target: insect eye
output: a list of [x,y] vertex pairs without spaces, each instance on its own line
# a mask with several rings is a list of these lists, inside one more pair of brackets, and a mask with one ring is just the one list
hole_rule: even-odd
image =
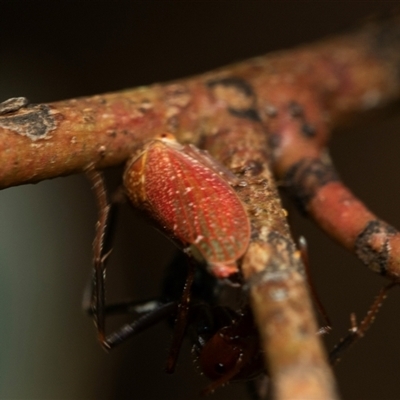
[[214,369],[215,367],[215,371],[217,374],[224,375],[226,372],[226,367],[224,363],[217,363],[216,365],[215,363]]

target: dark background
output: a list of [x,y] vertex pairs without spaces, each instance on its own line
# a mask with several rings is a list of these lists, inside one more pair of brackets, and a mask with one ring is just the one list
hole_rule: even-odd
[[[104,2],[2,1],[0,13],[0,101],[15,96],[25,96],[38,103],[95,94],[184,77],[275,50],[287,48],[345,30],[363,21],[367,16],[388,11],[398,2],[233,2],[182,2],[160,1]],[[89,184],[83,176],[73,176],[2,191],[0,199],[0,398],[59,399],[194,399],[207,382],[197,372],[191,360],[189,344],[184,347],[176,373],[169,377],[163,371],[171,333],[165,325],[149,330],[107,355],[97,345],[93,324],[81,311],[82,292],[89,276],[96,210]],[[379,216],[400,228],[399,153],[400,117],[394,112],[382,115],[373,123],[355,125],[337,132],[332,141],[331,153],[343,179]],[[306,236],[309,244],[313,275],[322,299],[333,321],[334,331],[327,340],[329,349],[349,328],[349,313],[353,311],[361,318],[384,281],[370,272],[353,256],[335,244],[310,223],[289,209],[295,232]],[[335,370],[343,397],[347,399],[387,399],[400,397],[399,379],[400,347],[399,290],[394,288],[373,326],[364,339],[351,350]],[[174,252],[170,244],[149,226],[135,219],[131,210],[127,209],[117,230],[117,241],[109,269],[109,299],[149,297],[158,293],[162,272]],[[212,399],[246,399],[246,393],[242,384],[233,384],[216,392]]]

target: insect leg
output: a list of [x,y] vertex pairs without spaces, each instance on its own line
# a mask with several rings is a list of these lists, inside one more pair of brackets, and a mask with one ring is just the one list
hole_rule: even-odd
[[351,328],[347,336],[341,339],[339,343],[333,348],[329,354],[329,360],[332,365],[334,365],[338,363],[344,351],[351,347],[357,340],[363,337],[367,329],[369,329],[386,297],[389,290],[399,283],[392,282],[381,289],[378,294],[368,311],[367,314],[359,326],[357,326],[356,319],[354,314],[351,315]]
[[105,277],[105,261],[109,253],[104,251],[104,246],[110,209],[108,201],[104,182],[102,174],[94,169],[93,167],[89,167],[86,172],[87,176],[91,180],[93,189],[95,193],[99,211],[99,216],[97,221],[95,238],[93,244],[94,258],[93,260],[94,266],[92,283],[90,293],[90,304],[89,308],[94,316],[94,321],[98,331],[98,338],[103,347],[108,348],[105,336],[105,315],[104,311],[105,303],[105,285],[104,281]]
[[179,352],[186,330],[187,325],[191,294],[191,289],[195,276],[195,269],[194,260],[190,257],[188,257],[188,272],[183,291],[181,300],[178,307],[178,312],[175,325],[173,339],[166,365],[166,373],[173,373],[176,365],[177,359]]
[[108,349],[112,349],[117,345],[125,341],[131,337],[156,324],[167,318],[172,315],[176,312],[179,306],[177,302],[169,302],[160,305],[156,308],[149,312],[143,314],[132,322],[125,324],[115,331],[105,337],[104,346]]
[[[115,218],[115,206],[113,209],[108,202],[104,181],[101,173],[93,168],[88,168],[86,172],[92,184],[98,204],[99,214],[93,246],[94,256],[94,263],[93,278],[85,295],[83,303],[84,307],[89,314],[93,316],[98,332],[98,338],[103,347],[108,350],[121,343],[132,336],[157,323],[174,313],[178,307],[178,302],[167,302],[163,304],[154,300],[150,301],[140,302],[130,301],[106,305],[105,300],[105,262],[110,252],[111,232],[111,226]],[[131,323],[125,324],[113,333],[106,335],[106,315],[116,314],[118,313],[130,313],[135,315],[135,320]]]

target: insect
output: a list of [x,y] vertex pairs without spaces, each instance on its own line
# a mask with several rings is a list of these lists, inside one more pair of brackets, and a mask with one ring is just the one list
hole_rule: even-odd
[[[208,154],[199,150],[193,146],[179,144],[171,134],[166,133],[158,136],[139,149],[127,164],[123,179],[125,190],[133,205],[145,211],[150,218],[156,222],[157,226],[185,250],[192,262],[179,307],[175,333],[167,370],[173,372],[179,348],[185,332],[190,299],[190,288],[193,281],[195,263],[201,262],[206,265],[211,273],[219,279],[231,278],[239,272],[237,262],[247,249],[250,239],[250,224],[245,208],[231,186],[225,179],[235,183],[235,176],[215,162]],[[136,333],[135,322],[123,326],[115,332],[106,337],[105,330],[105,262],[109,254],[105,249],[104,244],[110,210],[102,174],[89,167],[86,173],[92,182],[99,208],[99,216],[94,244],[94,270],[90,293],[85,301],[85,308],[90,309],[97,327],[99,340],[105,349],[109,349]]]

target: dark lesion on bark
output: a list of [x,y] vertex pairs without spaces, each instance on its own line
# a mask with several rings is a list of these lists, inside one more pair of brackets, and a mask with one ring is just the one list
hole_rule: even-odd
[[287,172],[284,178],[284,186],[293,198],[301,212],[306,215],[308,204],[315,195],[319,189],[330,182],[339,181],[338,175],[332,164],[319,158],[315,159],[310,159],[306,158],[301,160],[293,165]]
[[365,228],[357,237],[355,244],[355,253],[360,258],[363,263],[382,275],[386,275],[390,258],[390,247],[389,243],[390,237],[396,234],[397,232],[395,228],[380,220],[373,220],[367,223]]
[[12,98],[0,103],[0,127],[16,132],[20,135],[29,137],[33,141],[40,139],[44,139],[49,137],[48,133],[57,128],[56,120],[54,116],[51,112],[50,106],[45,104],[29,105],[27,99],[23,97],[19,97],[17,98]]
[[223,98],[227,103],[227,109],[230,114],[236,117],[248,119],[255,122],[260,122],[261,119],[256,108],[256,95],[251,85],[243,78],[232,76],[220,78],[207,81],[206,84],[209,89],[213,90],[217,97]]

